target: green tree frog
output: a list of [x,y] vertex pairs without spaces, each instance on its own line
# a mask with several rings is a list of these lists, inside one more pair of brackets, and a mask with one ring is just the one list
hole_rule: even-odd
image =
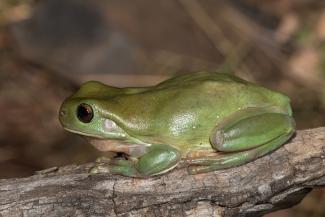
[[63,128],[71,132],[84,136],[97,148],[102,151],[116,153],[116,156],[109,159],[101,158],[91,170],[92,173],[107,172],[133,177],[147,177],[164,173],[172,169],[181,162],[186,164],[190,174],[203,173],[241,165],[260,157],[278,148],[291,137],[295,130],[295,125],[288,97],[280,93],[275,92],[241,79],[233,75],[221,73],[198,72],[191,74],[181,75],[162,82],[155,86],[122,88],[113,87],[94,81],[89,81],[82,85],[78,91],[64,101],[60,109],[59,118]]

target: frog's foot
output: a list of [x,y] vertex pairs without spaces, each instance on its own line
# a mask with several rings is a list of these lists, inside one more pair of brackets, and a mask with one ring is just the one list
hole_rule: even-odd
[[89,171],[92,173],[109,173],[122,175],[132,177],[145,177],[152,176],[167,172],[176,166],[180,160],[181,155],[179,151],[168,145],[152,145],[148,149],[147,153],[138,158],[130,156],[126,158],[121,157],[108,159],[106,158],[100,158],[94,167]]
[[131,177],[141,177],[141,175],[137,170],[135,167],[136,161],[136,160],[117,158],[113,158],[101,157],[96,160],[96,165],[90,169],[90,173],[96,174],[97,173],[105,173],[118,174]]
[[104,156],[100,156],[102,157],[98,157],[95,162],[98,163],[108,163],[112,161],[112,158]]

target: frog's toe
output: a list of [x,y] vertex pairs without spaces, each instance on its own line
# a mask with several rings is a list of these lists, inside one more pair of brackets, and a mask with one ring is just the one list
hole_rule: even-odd
[[131,167],[135,165],[135,162],[130,159],[131,160],[116,158],[115,159],[111,159],[111,161],[109,163],[112,165],[118,166],[122,166]]
[[204,170],[208,167],[205,166],[190,166],[187,168],[188,174],[193,175],[194,175],[205,172]]
[[93,174],[104,173],[109,173],[111,170],[109,165],[98,165],[100,164],[96,165],[90,169],[89,173]]
[[97,162],[95,166],[91,168],[89,172],[92,174],[105,173],[109,173],[114,174],[127,176],[132,177],[142,177],[142,175],[136,169],[133,161],[124,159],[120,159],[116,158],[118,159],[109,159],[109,163],[104,163],[102,162],[98,163]]
[[104,156],[100,156],[102,157],[98,157],[95,162],[98,163],[110,163],[112,159],[108,157]]

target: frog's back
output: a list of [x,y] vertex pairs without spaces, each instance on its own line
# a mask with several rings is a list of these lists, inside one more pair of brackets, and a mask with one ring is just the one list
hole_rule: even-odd
[[248,107],[278,107],[279,112],[287,113],[291,115],[291,111],[288,97],[282,94],[262,87],[230,74],[220,73],[199,72],[197,73],[179,76],[163,82],[154,87],[155,91],[159,92],[163,90],[173,92],[174,97],[169,99],[171,101],[176,101],[180,103],[184,103],[189,105],[193,105],[199,102],[207,106],[206,104],[214,108],[221,113],[223,113],[219,110],[226,110],[228,111],[244,109]]
[[245,84],[250,84],[250,83],[240,78],[230,74],[213,72],[198,72],[196,73],[188,74],[177,76],[175,77],[162,82],[155,87],[162,88],[180,87],[181,88],[185,86],[201,84],[205,82],[219,83],[230,82],[236,84],[234,83]]
[[118,105],[117,109],[123,107],[123,111],[115,111],[115,115],[122,112],[120,120],[131,135],[133,134],[148,142],[162,142],[175,145],[179,147],[185,144],[209,144],[208,140],[211,130],[227,116],[239,110],[251,107],[275,107],[280,112],[291,114],[289,100],[286,96],[256,85],[229,74],[219,73],[215,73],[199,72],[199,73],[183,75],[165,81],[155,86],[142,90],[140,93],[127,95],[119,98],[117,102],[132,105],[128,107]]

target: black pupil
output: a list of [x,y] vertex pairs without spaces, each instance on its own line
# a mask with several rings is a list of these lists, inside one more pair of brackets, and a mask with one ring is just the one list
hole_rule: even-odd
[[88,123],[92,120],[93,116],[93,111],[90,105],[86,104],[82,103],[84,104],[80,104],[77,109],[77,115],[79,120],[85,123]]

